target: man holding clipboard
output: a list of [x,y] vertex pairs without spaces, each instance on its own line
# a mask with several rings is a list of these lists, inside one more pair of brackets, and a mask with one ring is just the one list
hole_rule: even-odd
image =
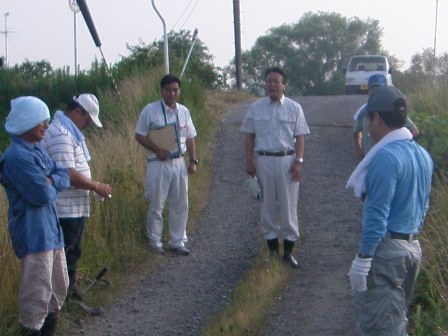
[[[176,76],[167,74],[163,77],[160,84],[162,99],[149,104],[141,112],[135,131],[135,137],[138,142],[149,151],[146,168],[145,189],[145,197],[149,203],[148,214],[146,228],[150,246],[154,252],[160,255],[165,254],[161,239],[163,227],[162,212],[167,199],[169,204],[169,226],[170,238],[168,243],[170,251],[179,255],[189,255],[189,251],[183,243],[187,240],[186,233],[186,226],[188,218],[188,174],[194,174],[197,170],[198,161],[196,155],[194,138],[197,134],[188,109],[177,102],[180,95],[181,82]],[[189,163],[187,167],[183,156],[188,151]]]

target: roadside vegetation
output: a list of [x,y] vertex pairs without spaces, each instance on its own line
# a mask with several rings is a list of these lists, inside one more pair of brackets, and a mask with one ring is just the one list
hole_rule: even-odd
[[[107,276],[114,284],[108,291],[94,290],[85,299],[88,303],[107,302],[115,292],[121,292],[142,265],[155,264],[155,259],[148,258],[148,249],[144,229],[147,206],[143,196],[145,153],[134,139],[134,127],[140,111],[148,103],[159,98],[159,80],[162,75],[163,51],[161,40],[148,45],[143,44],[129,48],[132,54],[111,67],[121,94],[117,97],[104,66],[95,61],[89,71],[81,71],[77,78],[70,75],[69,69],[54,69],[45,61],[24,63],[9,69],[0,69],[0,121],[3,126],[11,98],[21,95],[36,95],[48,103],[51,112],[64,107],[74,94],[90,91],[99,97],[104,128],[88,130],[87,140],[92,156],[92,172],[96,179],[110,183],[113,187],[113,199],[98,203],[92,197],[92,214],[88,222],[84,242],[84,252],[80,265],[80,273],[93,278],[104,265],[110,270]],[[395,84],[407,94],[411,102],[412,117],[420,129],[419,142],[429,150],[436,164],[436,170],[430,210],[421,239],[424,252],[424,261],[416,293],[416,301],[410,318],[413,336],[448,335],[448,205],[448,138],[446,134],[448,123],[448,55],[434,58],[430,49],[416,54],[408,71],[394,71]],[[343,92],[342,71],[350,55],[333,52],[341,44],[332,42],[331,37],[343,34],[352,22],[334,13],[308,13],[296,24],[274,28],[258,40],[254,48],[244,54],[245,92],[260,93],[261,70],[273,64],[285,65],[287,73],[300,74],[297,78],[291,77],[291,93],[304,94],[338,94]],[[206,47],[199,41],[183,79],[181,102],[189,107],[198,132],[198,157],[201,161],[201,174],[190,178],[190,221],[193,225],[206,199],[211,177],[210,153],[213,149],[213,136],[228,106],[250,95],[230,91],[233,82],[232,65],[225,69],[216,68]],[[273,263],[266,267],[261,257],[243,278],[233,294],[231,303],[203,330],[203,335],[255,335],[263,326],[267,303],[280,292],[293,274],[281,264]],[[0,335],[17,335],[17,309],[16,296],[19,280],[19,264],[12,250],[7,229],[7,202],[2,188],[0,194]],[[345,36],[346,43],[359,39],[369,41],[357,53],[388,53],[381,48],[381,30],[377,21],[361,22],[358,18],[356,36]],[[189,48],[190,32],[170,33],[170,57],[173,73],[179,73]],[[298,44],[293,38],[300,34],[303,38],[303,49],[308,45],[314,49],[303,51],[310,61],[305,64],[300,57],[289,61],[285,58],[296,54],[288,48]],[[73,306],[64,308],[62,328],[69,329],[79,314]],[[0,126],[0,153],[7,147],[8,137]],[[334,49],[323,49],[315,35],[329,38],[326,44]],[[312,57],[321,54],[325,51],[327,68]],[[283,44],[274,43],[280,35],[286,39]],[[329,27],[335,34],[326,34],[323,27]],[[313,25],[314,29],[302,31],[306,25]],[[391,57],[394,65],[398,68],[399,61]],[[305,66],[294,69],[293,64]],[[316,34],[307,36],[311,30]],[[342,48],[353,52],[353,48]]]

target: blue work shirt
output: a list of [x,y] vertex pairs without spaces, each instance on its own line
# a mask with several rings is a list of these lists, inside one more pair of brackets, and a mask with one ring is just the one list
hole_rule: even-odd
[[[4,186],[9,203],[8,216],[8,226],[13,248],[18,258],[23,257],[28,254],[58,249],[64,247],[63,233],[58,221],[55,202],[58,191],[69,187],[70,182],[68,169],[59,168],[55,163],[38,144],[33,144],[17,136],[12,136],[12,141],[0,161],[0,180]],[[49,182],[48,178],[52,179],[53,185]]]
[[363,229],[361,237],[361,244],[359,252],[373,256],[377,246],[385,235],[387,231],[391,231],[404,234],[416,234],[420,232],[429,206],[429,199],[433,168],[433,162],[428,152],[411,139],[403,141],[395,141],[388,144],[377,153],[370,163],[366,177],[366,198],[363,211]]

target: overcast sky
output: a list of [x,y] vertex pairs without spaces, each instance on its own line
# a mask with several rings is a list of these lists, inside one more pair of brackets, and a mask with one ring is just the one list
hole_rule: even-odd
[[[265,34],[269,28],[283,24],[297,22],[303,14],[309,11],[337,12],[346,17],[356,16],[365,21],[368,17],[379,20],[384,33],[383,40],[384,48],[408,64],[412,55],[426,48],[434,48],[436,6],[437,0],[378,0],[374,1],[344,0],[315,0],[311,1],[293,0],[240,0],[242,28],[242,49],[246,50],[252,47],[257,37]],[[26,59],[33,61],[47,59],[53,67],[58,68],[68,64],[73,70],[74,60],[74,13],[70,10],[69,0],[0,0],[0,55],[6,56],[6,46],[9,65],[20,64]],[[114,62],[129,54],[125,44],[136,45],[141,41],[148,44],[163,37],[162,24],[153,7],[151,0],[86,0],[101,39],[103,52],[109,64]],[[198,29],[200,38],[214,56],[215,65],[226,66],[234,56],[233,0],[155,0],[156,6],[166,21],[167,30]],[[81,14],[76,14],[78,62],[82,69],[88,69],[95,57],[101,59],[100,50],[95,46]],[[437,55],[448,52],[448,0],[440,0],[438,6]],[[8,31],[6,41],[4,30]]]

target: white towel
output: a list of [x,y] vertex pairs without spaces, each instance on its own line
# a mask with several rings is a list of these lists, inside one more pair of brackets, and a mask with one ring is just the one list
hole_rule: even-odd
[[356,197],[360,198],[365,191],[365,178],[368,171],[369,165],[373,158],[379,150],[389,143],[395,141],[412,139],[412,135],[410,131],[405,127],[399,129],[391,131],[378,142],[374,145],[361,162],[360,162],[351,175],[347,183],[346,188],[353,188]]

